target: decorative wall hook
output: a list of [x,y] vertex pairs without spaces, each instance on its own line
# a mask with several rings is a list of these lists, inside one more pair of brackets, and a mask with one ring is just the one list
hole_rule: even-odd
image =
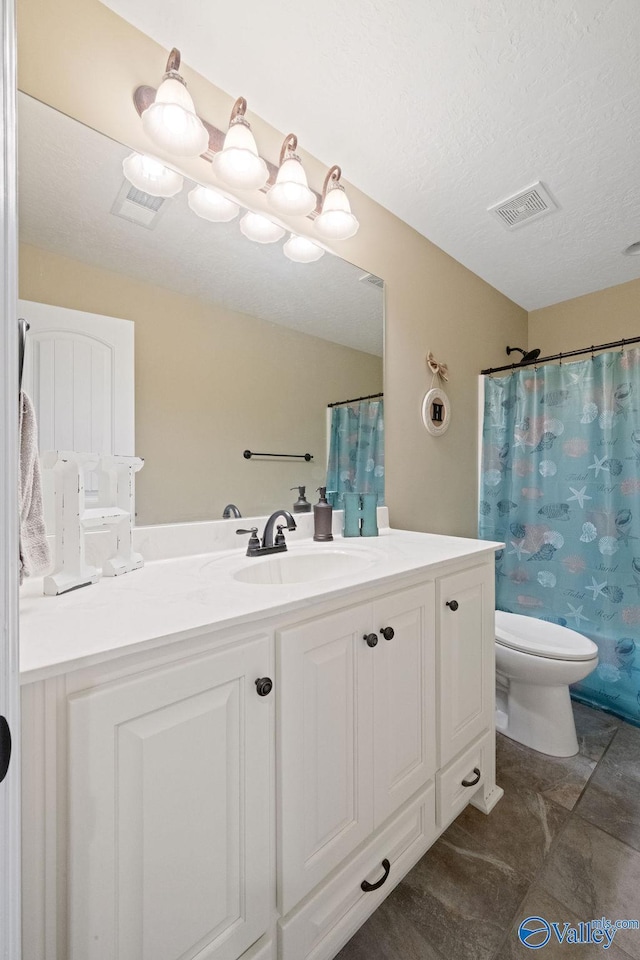
[[437,361],[430,350],[426,357],[427,364],[432,373],[437,376],[441,382],[448,382],[449,377],[448,374],[448,368],[447,364]]

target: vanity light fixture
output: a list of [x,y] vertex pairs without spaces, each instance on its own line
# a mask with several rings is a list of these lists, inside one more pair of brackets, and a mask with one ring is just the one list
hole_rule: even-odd
[[340,181],[341,175],[341,168],[335,164],[329,170],[324,182],[322,204],[320,213],[314,222],[314,229],[325,239],[349,239],[355,235],[359,227],[358,221],[351,211],[350,205],[343,186]]
[[310,263],[319,260],[324,254],[324,250],[306,237],[298,235],[292,233],[289,238],[283,246],[283,252],[290,260],[299,263]]
[[213,162],[214,173],[224,182],[239,189],[259,189],[265,185],[269,177],[269,172],[264,160],[259,156],[256,143],[245,115],[247,104],[245,98],[241,97],[236,100],[231,113],[229,128],[225,137],[223,149],[214,155]]
[[267,196],[268,201],[275,211],[283,215],[294,215],[307,216],[316,206],[316,195],[309,188],[306,175],[300,157],[296,154],[297,144],[297,137],[293,134],[288,134],[283,143],[280,154],[280,164],[275,184],[271,188]]
[[276,242],[281,239],[285,232],[285,230],[267,218],[260,214],[248,211],[240,222],[240,229],[244,236],[253,241],[264,244]]
[[[195,175],[201,183],[189,191],[188,206],[199,216],[212,222],[228,222],[236,218],[241,209],[246,210],[240,220],[240,231],[250,240],[264,244],[275,243],[285,236],[285,228],[254,209],[264,209],[264,199],[278,221],[294,216],[303,218],[299,233],[291,233],[283,248],[285,255],[294,262],[311,263],[324,256],[325,241],[349,239],[355,235],[359,226],[341,182],[341,168],[335,164],[327,171],[321,198],[310,188],[302,162],[297,153],[298,141],[296,135],[288,134],[282,143],[278,168],[260,156],[250,125],[246,118],[247,101],[240,96],[232,107],[227,134],[196,115],[193,101],[180,74],[180,52],[174,47],[168,58],[164,78],[158,90],[146,85],[137,87],[132,96],[147,135],[168,155],[200,157],[214,168],[215,183],[205,186],[207,177]],[[152,158],[133,153],[123,164],[125,176],[138,189],[156,197],[170,197],[178,193],[183,184],[183,175]],[[262,196],[257,203],[250,196],[249,191],[261,191]]]
[[183,177],[154,158],[134,152],[125,159],[122,164],[124,174],[127,180],[136,188],[152,196],[167,198],[175,196],[183,187]]
[[176,156],[196,157],[206,152],[209,145],[209,133],[195,111],[194,103],[179,72],[180,62],[180,52],[174,47],[167,60],[166,71],[161,84],[157,91],[154,102],[147,107],[142,114],[143,128],[152,141],[160,148]]
[[188,205],[192,211],[202,218],[214,222],[228,222],[236,218],[239,212],[240,206],[212,188],[198,185],[188,193]]

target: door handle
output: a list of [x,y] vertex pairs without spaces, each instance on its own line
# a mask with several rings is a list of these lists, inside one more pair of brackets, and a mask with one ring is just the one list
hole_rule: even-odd
[[5,779],[10,763],[12,748],[12,741],[11,734],[8,722],[4,716],[0,716],[0,783]]

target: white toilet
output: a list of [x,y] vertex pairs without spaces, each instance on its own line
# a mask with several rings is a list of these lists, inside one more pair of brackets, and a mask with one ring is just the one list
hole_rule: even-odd
[[598,666],[598,648],[594,642],[571,629],[531,617],[496,610],[495,618],[496,654],[496,728],[512,739],[545,754],[561,757],[572,756],[579,751],[568,685],[587,677]]

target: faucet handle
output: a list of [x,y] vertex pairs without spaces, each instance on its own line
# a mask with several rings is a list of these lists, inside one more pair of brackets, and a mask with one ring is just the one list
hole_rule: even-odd
[[237,529],[236,532],[239,535],[243,535],[250,534],[247,550],[247,555],[251,555],[260,548],[260,541],[257,535],[258,527],[252,527],[249,529]]
[[284,535],[282,530],[288,525],[277,524],[277,533],[274,541],[274,545],[278,546],[286,543]]

